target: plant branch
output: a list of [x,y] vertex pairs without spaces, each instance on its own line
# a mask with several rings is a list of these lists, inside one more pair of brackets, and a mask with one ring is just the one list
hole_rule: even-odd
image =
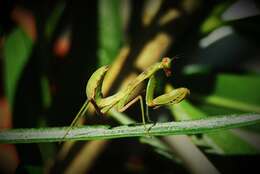
[[88,140],[107,139],[127,137],[152,136],[178,135],[183,134],[189,134],[208,133],[214,131],[225,129],[234,128],[245,126],[253,124],[260,122],[260,114],[242,114],[240,115],[228,115],[219,117],[209,117],[205,119],[195,120],[191,121],[171,122],[151,124],[147,124],[146,127],[150,128],[149,133],[145,129],[143,125],[127,125],[123,126],[111,127],[103,125],[99,126],[84,126],[75,128],[71,130],[65,138],[63,138],[66,131],[69,127],[38,128],[24,129],[15,129],[7,130],[0,132],[0,143],[30,143],[51,142],[55,142],[71,140]]

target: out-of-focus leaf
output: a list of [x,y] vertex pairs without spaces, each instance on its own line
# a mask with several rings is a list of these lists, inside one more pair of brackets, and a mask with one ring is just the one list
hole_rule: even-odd
[[208,114],[206,115],[219,115],[228,114],[237,113],[241,113],[241,114],[245,112],[241,111],[238,110],[225,107],[220,107],[215,105],[211,105],[206,103],[200,103],[199,106],[200,110],[206,113]]
[[148,144],[153,147],[156,152],[165,157],[171,160],[174,160],[176,162],[180,162],[180,159],[176,158],[178,157],[176,156],[172,153],[170,148],[158,138],[156,137],[151,138],[149,137],[141,137],[140,140],[141,143],[145,143]]
[[46,25],[46,29],[45,33],[47,37],[47,38],[51,37],[51,36],[53,33],[60,18],[64,10],[65,6],[64,2],[60,2],[60,4],[59,2],[53,11],[52,9],[52,13],[51,15],[47,21]]
[[[151,138],[146,137],[142,137],[139,139],[141,143],[145,143],[153,147],[155,151],[163,156],[172,160],[178,161],[178,159],[172,153],[169,147],[158,138],[156,137]],[[136,122],[130,118],[123,113],[119,112],[115,110],[111,110],[109,113],[109,115],[122,124],[127,125],[133,124]]]
[[28,174],[42,174],[43,172],[43,168],[42,167],[34,166],[25,166],[26,172],[28,172]]
[[[196,94],[195,95],[196,91],[194,91],[192,97],[197,100],[201,103],[205,102],[204,103],[222,107],[227,108],[231,111],[254,112],[260,113],[260,94],[257,92],[260,87],[260,76],[256,74],[244,74],[242,75],[221,73],[217,75],[212,82],[214,86],[214,88],[210,95],[202,95]],[[205,70],[204,66],[195,66],[193,65],[185,67],[183,73],[190,77],[195,77],[208,74],[210,74],[210,69],[208,66]],[[221,113],[219,114],[227,114],[231,112]],[[209,115],[214,114],[213,112]],[[210,108],[213,109],[215,108]]]
[[225,24],[226,24],[221,18],[221,16],[225,10],[229,7],[230,3],[229,0],[228,2],[224,2],[216,6],[215,6],[210,15],[206,19],[201,26],[200,30],[202,34],[206,34]]
[[51,102],[51,95],[50,91],[49,84],[47,77],[43,76],[41,80],[41,84],[42,88],[41,87],[42,91],[42,96],[43,104],[44,108],[48,108],[50,106]]
[[[260,113],[260,94],[257,92],[260,87],[260,76],[254,75],[239,75],[225,74],[221,74],[217,76],[216,82],[215,89],[211,95],[207,96],[201,96],[197,98],[201,102],[205,103],[201,105],[201,109],[209,114],[225,114],[232,113],[237,112],[235,113],[249,112]],[[260,132],[260,124],[248,127],[250,129],[255,131]]]
[[215,85],[214,95],[231,99],[234,99],[238,101],[242,101],[245,103],[247,103],[259,106],[260,102],[260,93],[256,92],[260,89],[260,76],[258,75],[245,75],[225,74],[219,74],[217,77]]
[[171,107],[171,108],[173,112],[173,113],[177,113],[175,115],[176,120],[182,120],[180,121],[195,119],[193,120],[204,118],[208,116],[205,113],[201,112],[196,108],[189,103],[189,102],[185,100],[183,101],[178,105],[172,106]]
[[259,151],[256,149],[250,144],[237,135],[236,135],[232,132],[228,130],[226,131],[222,131],[217,133],[213,133],[205,134],[203,136],[204,141],[212,148],[205,151],[212,153],[223,154],[229,155],[246,154],[259,154]]
[[26,33],[19,28],[17,28],[11,32],[10,35],[8,35],[4,44],[4,62],[5,72],[4,70],[5,78],[5,91],[9,102],[11,107],[12,108],[14,96],[15,94],[17,83],[20,77],[21,72],[22,72],[29,57],[32,49],[33,43],[31,39],[26,35]]
[[[195,141],[200,143],[197,145],[203,145],[211,148],[207,151],[210,152],[220,154],[232,155],[241,154],[251,154],[260,153],[254,147],[245,141],[241,138],[234,134],[230,131],[229,130],[225,130],[225,131],[216,132],[216,133],[203,134],[202,139],[203,140]],[[202,118],[208,117],[208,115],[192,105],[187,101],[185,100],[180,103],[175,105],[171,105],[170,108],[172,112],[177,120],[188,120]],[[170,92],[173,88],[169,86],[168,85],[166,91]]]
[[197,63],[205,65],[208,65],[215,68],[230,68],[228,69],[234,68],[239,66],[240,65],[233,62],[239,62],[244,59],[249,57],[256,51],[256,47],[255,44],[249,42],[237,32],[230,27],[225,26],[227,27],[223,27],[219,28],[205,37],[205,38],[201,39],[200,44],[202,47],[199,51],[198,60],[197,58]]
[[231,27],[229,26],[222,26],[224,27],[220,27],[216,29],[209,34],[205,37],[201,39],[199,43],[201,48],[205,48],[216,42],[221,39],[233,33],[233,31]]
[[223,13],[222,18],[223,20],[227,21],[232,20],[236,20],[251,17],[255,16],[260,14],[260,10],[255,1],[253,0],[239,0],[233,4]]
[[260,94],[258,93],[257,92],[260,87],[260,76],[254,75],[241,75],[225,74],[221,74],[217,76],[215,84],[215,88],[213,92],[210,96],[199,97],[200,101],[205,103],[214,105],[228,108],[247,112],[255,112],[260,113]]
[[117,54],[120,47],[120,45],[122,41],[122,28],[120,10],[120,2],[122,1],[116,0],[107,1],[105,0],[99,0],[98,12],[99,14],[99,24],[98,22],[99,28],[99,48],[98,52],[99,58],[99,65],[104,65],[109,64],[113,61]]

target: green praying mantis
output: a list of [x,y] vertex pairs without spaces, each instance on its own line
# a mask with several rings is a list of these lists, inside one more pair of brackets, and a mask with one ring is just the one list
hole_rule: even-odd
[[146,116],[149,121],[148,107],[158,107],[162,105],[171,104],[176,104],[180,102],[190,93],[189,89],[183,87],[175,89],[168,93],[158,96],[154,98],[154,94],[156,83],[155,73],[160,70],[163,69],[167,77],[171,74],[170,68],[173,59],[166,57],[160,62],[158,62],[149,67],[126,86],[113,95],[107,97],[103,97],[102,90],[102,86],[104,78],[110,66],[103,66],[96,70],[91,76],[87,83],[86,90],[87,99],[81,108],[72,122],[64,137],[66,136],[71,128],[74,127],[80,117],[84,116],[91,103],[97,112],[102,115],[105,114],[113,108],[119,112],[123,112],[136,102],[140,101],[142,120],[144,127],[146,124],[144,110],[144,104],[143,99],[141,95],[137,95],[133,100],[131,97],[133,92],[139,84],[148,79],[148,82],[146,90]]

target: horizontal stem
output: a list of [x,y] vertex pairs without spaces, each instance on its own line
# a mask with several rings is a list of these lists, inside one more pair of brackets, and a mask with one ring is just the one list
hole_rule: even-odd
[[206,133],[223,129],[233,128],[250,125],[255,123],[260,122],[260,115],[256,114],[242,114],[240,115],[232,115],[217,117],[209,117],[205,119],[186,121],[176,122],[156,123],[155,125],[151,124],[146,125],[147,128],[151,128],[148,133],[145,129],[143,125],[128,125],[115,127],[103,126],[105,125],[97,126],[85,126],[74,128],[69,132],[65,138],[63,138],[68,128],[68,127],[37,128],[25,129],[15,129],[7,130],[0,132],[0,143],[30,143],[51,142],[55,142],[71,140],[86,140],[107,139],[127,137],[152,136],[178,135],[183,134],[191,134]]

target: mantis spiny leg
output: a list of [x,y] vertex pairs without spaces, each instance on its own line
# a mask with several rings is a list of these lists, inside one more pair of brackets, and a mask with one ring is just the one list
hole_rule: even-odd
[[147,86],[146,93],[146,102],[147,106],[154,107],[158,107],[162,105],[169,104],[176,104],[182,101],[186,96],[190,94],[190,92],[187,88],[183,88],[183,87],[175,89],[168,93],[164,94],[161,95],[155,98],[154,97],[154,93],[156,85],[156,79],[154,75],[152,75],[149,79]]

